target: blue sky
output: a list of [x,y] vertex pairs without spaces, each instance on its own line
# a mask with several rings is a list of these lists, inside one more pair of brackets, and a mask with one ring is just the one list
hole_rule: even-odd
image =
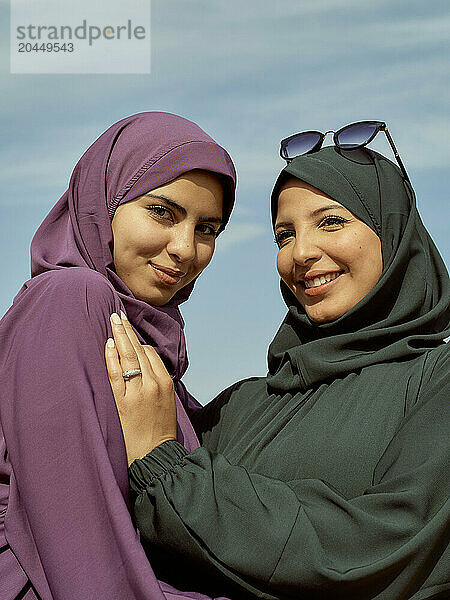
[[[271,187],[284,162],[278,157],[279,139],[302,129],[333,129],[360,119],[386,120],[414,185],[422,216],[448,265],[450,256],[448,229],[449,209],[450,116],[448,111],[450,18],[445,1],[385,0],[370,3],[359,0],[258,0],[215,2],[208,0],[152,0],[152,72],[148,75],[9,75],[9,5],[0,0],[1,46],[1,130],[0,265],[2,276],[0,308],[3,315],[23,282],[29,277],[29,244],[36,227],[65,190],[74,164],[92,141],[111,124],[124,116],[146,110],[165,110],[186,116],[197,122],[232,153],[239,173],[238,201],[228,230],[219,239],[215,258],[200,279],[189,302],[183,306],[191,365],[184,381],[203,403],[237,379],[266,373],[266,349],[285,313],[274,265],[276,253],[269,221],[269,198]],[[372,147],[391,157],[390,148],[381,137]]]

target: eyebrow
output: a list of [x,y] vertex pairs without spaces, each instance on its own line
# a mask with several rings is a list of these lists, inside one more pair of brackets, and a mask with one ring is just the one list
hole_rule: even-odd
[[287,227],[292,225],[292,222],[288,221],[286,221],[277,223],[276,222],[275,229],[276,230],[283,227]]
[[[186,216],[187,212],[185,208],[163,194],[159,194],[148,193],[144,195],[145,197],[163,201],[171,207],[179,212],[184,216]],[[206,216],[198,218],[200,222],[208,222],[213,223],[222,224],[223,220],[221,217],[209,216],[211,217]]]
[[[342,206],[337,204],[332,204],[334,205],[329,205],[316,209],[309,214],[313,217],[319,216],[318,215],[329,210],[345,209],[346,208]],[[292,226],[292,221],[285,221],[283,222],[277,223],[275,226],[275,230],[282,227]]]
[[329,210],[344,209],[345,211],[345,209],[342,205],[336,204],[332,204],[334,205],[329,205],[316,209],[315,210],[311,212],[311,216],[316,216],[320,214]]

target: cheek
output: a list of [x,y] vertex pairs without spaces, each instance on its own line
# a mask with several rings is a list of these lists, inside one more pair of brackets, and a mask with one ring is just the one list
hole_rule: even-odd
[[114,252],[119,259],[136,255],[152,255],[160,250],[167,242],[163,233],[157,227],[153,227],[148,224],[137,221],[133,222],[127,223],[127,227],[122,229],[119,234],[114,236]]
[[280,257],[280,253],[278,252],[276,260],[276,267],[279,275],[282,277],[283,269],[282,262],[282,258]]
[[343,230],[341,235],[335,235],[329,242],[326,247],[326,252],[330,258],[343,267],[349,267],[351,272],[354,269],[361,270],[365,268],[368,252],[367,241],[360,231],[356,230],[348,231]]
[[364,236],[358,236],[353,245],[345,252],[347,256],[347,261],[354,272],[362,279],[364,279],[366,286],[373,287],[379,279],[382,273],[383,265],[381,250],[381,244],[379,238],[374,235],[368,235]]
[[341,235],[336,235],[328,240],[325,246],[325,252],[331,259],[338,263],[342,263],[343,265],[355,262],[359,262],[360,256],[363,252],[364,245],[355,232],[347,232],[343,231]]
[[278,272],[280,276],[283,280],[287,281],[288,278],[291,271],[291,262],[288,255],[286,251],[279,250],[277,257],[276,263]]
[[372,240],[372,243],[367,245],[364,253],[367,266],[366,268],[370,275],[371,282],[371,287],[375,286],[381,276],[383,269],[383,263],[381,247],[381,243],[378,239],[376,240]]
[[200,272],[208,266],[212,259],[214,254],[215,246],[215,241],[209,245],[207,244],[202,244],[198,247],[197,252],[197,271]]

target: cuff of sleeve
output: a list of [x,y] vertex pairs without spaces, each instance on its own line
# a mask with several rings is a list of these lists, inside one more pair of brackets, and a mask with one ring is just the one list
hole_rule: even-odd
[[178,442],[174,440],[170,440],[156,447],[144,457],[133,462],[128,469],[130,490],[135,494],[139,494],[146,490],[147,486],[151,484],[152,480],[161,476],[169,471],[175,466],[182,463],[183,459],[189,452]]

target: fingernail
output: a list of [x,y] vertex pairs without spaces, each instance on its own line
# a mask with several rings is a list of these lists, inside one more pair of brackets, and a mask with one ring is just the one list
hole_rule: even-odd
[[112,313],[111,316],[111,321],[115,324],[119,325],[121,324],[121,320],[118,314],[116,313]]
[[115,345],[114,340],[113,338],[108,338],[106,344],[107,348],[111,348],[110,349],[114,348]]
[[126,314],[121,310],[120,312],[120,316],[122,319],[123,320],[128,320]]

